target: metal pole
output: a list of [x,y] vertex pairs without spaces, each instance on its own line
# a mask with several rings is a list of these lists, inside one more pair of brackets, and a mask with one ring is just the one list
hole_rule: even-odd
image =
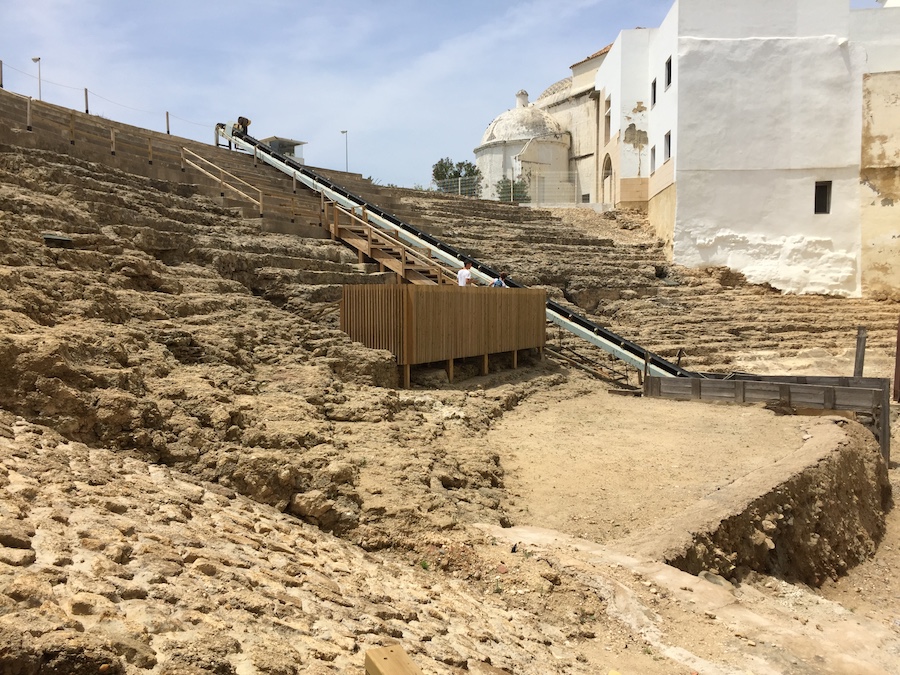
[[38,67],[38,78],[39,92],[38,100],[41,101],[42,99],[41,85],[42,81],[41,74],[41,57],[32,57],[33,62],[37,63]]
[[858,326],[854,372],[854,377],[859,378],[863,377],[864,362],[867,334],[866,327]]
[[89,114],[88,92],[88,90],[85,86],[84,92],[85,108],[85,114]]
[[0,89],[4,88],[3,87],[3,71],[2,67],[3,63],[1,59],[0,61]]
[[166,134],[170,134],[169,112],[167,110],[166,115]]
[[345,172],[349,173],[348,137],[348,130],[342,130],[341,132],[345,138]]

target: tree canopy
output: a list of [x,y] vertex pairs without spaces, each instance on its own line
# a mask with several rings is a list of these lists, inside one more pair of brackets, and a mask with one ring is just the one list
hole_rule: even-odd
[[481,175],[479,170],[472,162],[466,161],[462,161],[454,163],[451,158],[446,157],[441,159],[433,165],[432,176],[433,180],[438,184],[442,181],[461,178],[480,178]]
[[454,163],[452,158],[446,157],[433,164],[432,179],[438,191],[469,196],[479,197],[481,193],[481,174],[479,170],[472,162],[464,161]]

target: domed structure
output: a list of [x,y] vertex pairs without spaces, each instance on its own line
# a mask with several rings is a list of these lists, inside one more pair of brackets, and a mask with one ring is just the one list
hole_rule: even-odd
[[485,132],[481,141],[482,146],[492,142],[501,141],[528,140],[536,137],[563,133],[562,127],[546,112],[528,103],[528,93],[521,89],[516,95],[517,103],[516,107],[503,113],[493,120]]
[[[545,183],[544,177],[557,173],[561,175],[567,172],[570,136],[553,117],[544,110],[528,103],[528,93],[521,89],[516,96],[516,107],[503,113],[493,120],[484,133],[481,143],[474,151],[477,165],[483,180],[483,197],[488,198],[512,199],[514,192],[520,195],[527,194],[529,198],[538,197],[535,190],[542,190]],[[517,185],[515,191],[509,187],[510,182]],[[508,195],[503,197],[504,185]]]

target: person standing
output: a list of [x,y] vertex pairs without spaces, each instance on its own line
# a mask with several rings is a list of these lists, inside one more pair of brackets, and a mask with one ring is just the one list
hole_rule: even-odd
[[475,285],[475,281],[472,277],[471,269],[472,265],[472,261],[466,261],[461,269],[457,273],[458,286],[463,287],[467,287],[465,286]]

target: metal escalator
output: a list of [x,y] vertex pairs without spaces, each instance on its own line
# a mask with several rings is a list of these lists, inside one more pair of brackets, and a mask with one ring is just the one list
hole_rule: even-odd
[[[426,249],[432,257],[451,268],[458,269],[467,261],[472,262],[473,276],[483,283],[488,283],[498,276],[498,272],[439,240],[435,237],[403,221],[360,196],[356,195],[292,159],[274,151],[268,146],[238,129],[234,123],[216,125],[217,138],[221,136],[235,147],[253,154],[255,158],[279,170],[333,202],[391,234],[396,238],[417,249]],[[639,370],[646,370],[647,375],[661,377],[698,377],[698,374],[686,370],[593,322],[581,315],[550,299],[546,305],[546,315],[548,320]],[[507,281],[511,287],[520,287],[515,282]]]

